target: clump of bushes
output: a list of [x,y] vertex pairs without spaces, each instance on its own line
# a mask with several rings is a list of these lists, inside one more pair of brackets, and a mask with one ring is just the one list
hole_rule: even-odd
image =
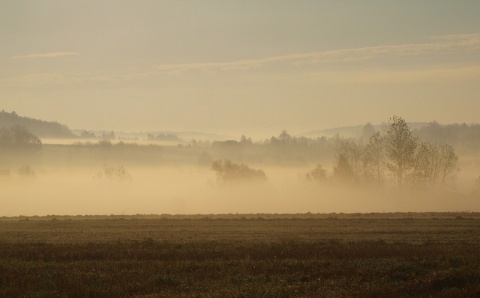
[[98,171],[96,175],[93,177],[97,180],[102,180],[106,179],[108,180],[121,182],[125,181],[129,181],[133,179],[132,178],[129,172],[122,166],[108,166],[103,169]]
[[10,174],[10,170],[8,169],[0,169],[0,176],[9,176]]
[[34,177],[36,176],[35,172],[31,167],[27,165],[24,165],[20,167],[18,171],[18,175],[25,177]]
[[212,170],[216,171],[218,181],[225,183],[237,182],[246,181],[266,181],[266,176],[263,170],[259,169],[253,169],[248,166],[244,164],[237,164],[229,160],[217,160],[212,163]]

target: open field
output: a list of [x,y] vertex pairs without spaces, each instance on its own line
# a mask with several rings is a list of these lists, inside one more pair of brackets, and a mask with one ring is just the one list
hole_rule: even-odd
[[399,297],[403,296],[476,297],[480,296],[480,213],[379,213],[375,214],[306,214],[284,215],[277,214],[176,216],[172,215],[116,216],[65,216],[0,218],[0,296],[7,297],[166,297],[173,296],[232,297],[353,297]]

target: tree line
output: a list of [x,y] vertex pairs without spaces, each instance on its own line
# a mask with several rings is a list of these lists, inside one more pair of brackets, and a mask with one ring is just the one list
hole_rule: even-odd
[[44,138],[76,138],[72,131],[65,125],[61,124],[57,122],[51,122],[20,116],[14,111],[10,113],[3,110],[0,113],[0,127],[5,127],[20,126],[25,128],[37,136]]
[[[273,137],[262,143],[255,143],[250,139],[243,136],[239,142],[235,141],[214,142],[206,147],[211,149],[209,154],[204,149],[200,155],[205,164],[210,164],[220,180],[228,180],[247,179],[251,176],[262,180],[266,177],[264,171],[251,169],[247,165],[232,163],[230,158],[238,161],[247,160],[266,162],[269,158],[277,160],[287,159],[303,162],[307,162],[330,155],[334,158],[333,172],[329,173],[319,164],[312,170],[306,174],[307,179],[315,181],[323,181],[330,178],[349,183],[376,185],[384,185],[392,182],[400,188],[406,186],[424,188],[434,188],[452,185],[459,170],[458,165],[458,157],[453,146],[445,143],[435,143],[423,140],[414,134],[408,124],[401,117],[393,116],[382,132],[375,132],[370,124],[365,131],[372,133],[366,142],[361,140],[334,138],[319,138],[315,139],[302,137],[298,138],[289,135],[287,131],[282,131],[278,137]],[[0,128],[0,148],[40,147],[42,143],[40,139],[24,127],[16,125]],[[126,147],[122,143],[114,146],[117,150]],[[185,151],[182,146],[176,151]]]

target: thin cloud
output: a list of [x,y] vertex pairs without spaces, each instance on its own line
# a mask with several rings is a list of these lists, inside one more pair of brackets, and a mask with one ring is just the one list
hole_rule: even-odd
[[350,85],[354,84],[361,85],[384,85],[420,83],[430,83],[434,82],[451,83],[458,82],[477,81],[480,76],[480,66],[470,66],[468,67],[457,67],[434,69],[413,69],[395,70],[381,69],[365,71],[357,71],[317,73],[307,74],[302,77],[302,81],[313,84],[322,83],[333,85]]
[[19,59],[38,58],[54,58],[58,57],[75,56],[82,54],[78,52],[48,52],[46,53],[40,53],[25,55],[18,55],[13,57],[13,59]]
[[29,86],[52,85],[59,85],[76,83],[80,83],[84,80],[81,78],[68,76],[64,74],[58,73],[37,73],[33,74],[30,74],[22,76],[10,78],[1,83],[11,86]]
[[[376,59],[393,59],[401,57],[426,57],[438,55],[444,56],[464,54],[473,52],[478,53],[480,49],[480,33],[478,34],[467,34],[434,36],[423,42],[408,44],[388,45],[294,54],[268,57],[259,59],[241,60],[223,62],[171,64],[162,64],[145,71],[108,74],[88,73],[39,73],[5,79],[0,82],[3,85],[30,86],[50,84],[81,84],[94,82],[123,83],[130,81],[141,80],[158,76],[196,72],[217,74],[224,71],[245,71],[264,68],[269,69],[298,69],[307,71],[292,72],[290,77],[303,75],[306,82],[311,79],[329,84],[349,84],[353,83],[368,84],[378,83],[440,81],[452,80],[453,78],[469,80],[477,78],[480,70],[478,63],[463,65],[445,63],[441,65],[423,65],[405,68],[401,65],[374,70],[365,67],[344,69],[340,72],[336,67],[330,68],[320,68],[319,65],[334,64],[348,64],[363,61],[372,61]],[[23,58],[52,58],[56,57],[81,55],[77,52],[52,52],[48,53],[16,56],[16,59]],[[249,72],[247,77],[262,80],[274,79],[278,77],[284,78],[285,73],[276,71],[266,74],[259,72]]]
[[200,70],[204,71],[223,70],[243,70],[255,68],[260,68],[275,64],[281,65],[281,64],[293,66],[350,62],[370,60],[383,57],[394,57],[417,56],[450,53],[463,53],[469,51],[480,49],[480,34],[461,34],[457,35],[435,36],[430,38],[428,42],[396,45],[389,45],[335,50],[306,53],[300,53],[280,56],[276,56],[250,60],[242,60],[223,62],[201,63],[175,64],[164,64],[156,66],[157,70],[172,73],[179,73],[179,72]]

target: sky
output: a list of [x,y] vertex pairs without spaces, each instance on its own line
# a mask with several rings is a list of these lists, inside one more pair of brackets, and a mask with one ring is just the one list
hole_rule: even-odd
[[411,122],[434,120],[443,123],[480,123],[480,0],[446,0],[402,1],[369,0],[359,1],[295,1],[275,0],[251,1],[205,0],[201,1],[113,0],[2,0],[0,6],[0,109],[35,118],[63,123],[74,129],[140,131],[192,131],[251,136],[270,136],[286,129],[294,135],[325,128],[386,122],[394,113]]

